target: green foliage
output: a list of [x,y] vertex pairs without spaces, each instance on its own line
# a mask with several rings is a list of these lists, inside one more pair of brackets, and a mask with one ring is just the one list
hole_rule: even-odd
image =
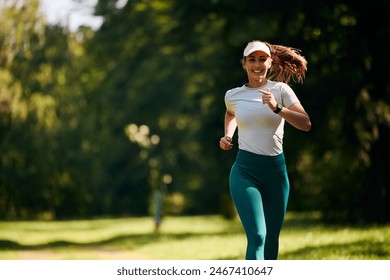
[[8,3],[2,7],[1,20],[7,28],[2,28],[0,37],[3,43],[0,51],[4,60],[1,66],[1,78],[4,82],[1,97],[3,108],[0,115],[2,135],[0,144],[1,154],[1,181],[0,185],[2,197],[0,204],[0,212],[2,217],[28,217],[45,210],[50,210],[57,198],[55,195],[49,199],[57,190],[58,186],[55,182],[58,174],[62,171],[57,169],[57,160],[53,151],[57,143],[53,138],[59,126],[56,110],[56,99],[50,89],[57,83],[57,78],[61,73],[60,67],[53,64],[50,53],[45,49],[51,45],[46,40],[44,19],[37,14],[39,1],[20,1],[16,3]]
[[223,133],[224,97],[226,90],[243,84],[246,78],[240,64],[243,48],[249,40],[258,39],[301,49],[310,64],[304,85],[292,85],[312,119],[313,129],[308,135],[286,126],[285,148],[292,186],[290,210],[320,210],[326,220],[357,222],[386,222],[390,220],[390,180],[387,166],[390,112],[386,38],[389,34],[387,15],[389,1],[382,0],[373,5],[367,1],[335,1],[331,3],[315,3],[311,1],[198,1],[150,0],[129,1],[119,9],[115,0],[99,0],[95,12],[105,18],[102,27],[96,31],[84,27],[72,33],[65,27],[48,25],[38,10],[39,0],[8,1],[0,8],[0,77],[0,219],[85,217],[101,215],[146,215],[153,211],[153,194],[156,189],[164,189],[164,213],[169,214],[222,214],[230,219],[235,216],[228,189],[228,174],[236,152],[223,152],[218,147],[218,142]]

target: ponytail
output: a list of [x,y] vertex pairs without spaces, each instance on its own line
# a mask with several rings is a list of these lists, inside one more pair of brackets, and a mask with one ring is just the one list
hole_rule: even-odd
[[266,43],[270,49],[271,52],[272,64],[271,68],[269,69],[268,78],[275,81],[288,83],[291,81],[298,82],[302,83],[306,73],[307,69],[307,62],[305,58],[300,54],[300,50],[280,45],[274,45]]

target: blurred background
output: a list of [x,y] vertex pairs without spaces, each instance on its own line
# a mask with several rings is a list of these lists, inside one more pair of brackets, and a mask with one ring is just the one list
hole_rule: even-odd
[[313,129],[308,133],[301,132],[286,124],[284,145],[291,184],[289,211],[318,211],[324,221],[357,224],[390,222],[390,181],[389,158],[390,91],[389,68],[390,2],[386,0],[370,1],[311,1],[161,0],[101,0],[93,2],[73,1],[73,13],[88,7],[96,23],[83,22],[71,26],[72,16],[68,14],[59,21],[49,20],[39,0],[0,0],[0,220],[89,218],[107,216],[149,216],[156,212],[156,205],[162,205],[162,215],[208,215],[221,214],[228,219],[236,216],[228,191],[228,175],[237,150],[226,152],[219,149],[219,138],[223,136],[224,92],[247,81],[240,64],[243,49],[248,41],[256,39],[298,48],[308,61],[308,71],[304,84],[290,84],[312,119]]

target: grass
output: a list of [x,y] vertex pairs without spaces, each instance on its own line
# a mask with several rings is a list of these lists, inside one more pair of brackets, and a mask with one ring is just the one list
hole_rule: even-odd
[[[35,259],[57,259],[61,260],[84,259],[96,260],[103,259],[111,259],[194,260],[238,260],[244,258],[246,242],[245,235],[239,221],[228,221],[218,216],[198,216],[194,217],[166,217],[163,221],[160,233],[154,233],[153,219],[149,217],[139,218],[121,218],[68,221],[42,221],[0,222],[0,259],[6,260]],[[359,227],[347,226],[328,226],[320,223],[316,214],[300,214],[288,213],[280,238],[280,248],[279,259],[310,260],[390,260],[390,225],[382,226]]]

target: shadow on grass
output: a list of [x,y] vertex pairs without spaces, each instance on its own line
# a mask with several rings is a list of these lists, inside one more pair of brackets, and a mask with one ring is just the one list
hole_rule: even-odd
[[230,235],[235,234],[234,232],[231,231],[227,232],[199,233],[188,233],[168,234],[160,233],[119,235],[108,239],[95,242],[84,243],[72,242],[60,240],[43,244],[31,245],[23,245],[17,242],[6,240],[0,240],[0,250],[5,249],[9,251],[25,251],[32,250],[30,251],[53,249],[61,249],[70,248],[75,249],[105,247],[125,248],[127,250],[133,250],[148,244],[171,241],[178,241],[193,238]]
[[279,259],[302,260],[324,260],[325,255],[329,261],[329,259],[346,260],[356,260],[360,259],[373,260],[383,260],[390,259],[390,251],[384,243],[378,242],[356,241],[356,242],[337,244],[334,243],[325,245],[308,246],[299,249],[295,251],[285,253],[279,255]]
[[[28,245],[9,240],[0,240],[0,250],[4,250],[13,252],[24,251],[57,250],[68,249],[85,250],[99,248],[122,249],[130,251],[138,249],[146,245],[151,245],[166,242],[185,241],[196,242],[196,239],[200,239],[218,237],[227,237],[231,236],[244,235],[240,222],[234,222],[225,227],[222,227],[216,231],[184,232],[170,232],[118,235],[97,241],[81,243],[63,240],[58,240],[47,243]],[[293,251],[283,252],[279,255],[279,259],[292,260],[299,260],[342,259],[390,259],[390,243],[384,238],[384,242],[372,241],[368,235],[365,240],[361,240],[347,243],[340,243],[335,240],[327,244],[308,246],[301,247]],[[323,226],[318,215],[312,214],[297,215],[287,216],[284,226],[284,230],[296,233],[304,232],[310,229],[320,230],[323,228],[336,230],[345,228],[341,226]],[[230,255],[224,256],[223,260],[237,260],[242,259],[242,251]]]

